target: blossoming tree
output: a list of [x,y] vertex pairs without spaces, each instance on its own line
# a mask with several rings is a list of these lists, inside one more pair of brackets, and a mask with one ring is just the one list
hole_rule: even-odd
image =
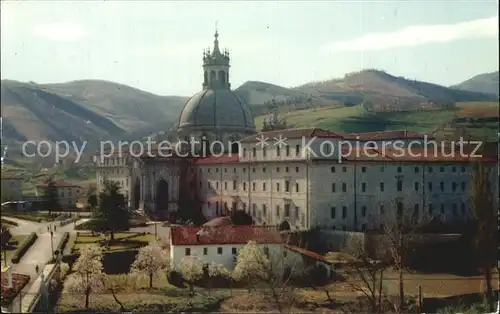
[[131,267],[132,273],[141,276],[149,276],[149,288],[153,288],[153,278],[161,272],[165,271],[169,266],[169,256],[167,252],[162,248],[158,242],[154,242],[146,246],[141,248],[138,253],[134,262]]
[[85,296],[85,308],[89,308],[89,298],[92,293],[100,293],[103,289],[102,279],[104,275],[103,271],[102,256],[102,250],[96,246],[88,246],[82,248],[80,251],[80,256],[73,266],[74,272],[68,279],[68,291],[75,293],[83,293]]
[[194,295],[194,283],[198,280],[202,278],[204,273],[203,270],[203,264],[200,259],[196,256],[185,256],[181,261],[179,267],[184,279],[189,285],[191,295]]

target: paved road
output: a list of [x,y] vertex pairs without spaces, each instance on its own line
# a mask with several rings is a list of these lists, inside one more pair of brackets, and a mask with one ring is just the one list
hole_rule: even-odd
[[[156,225],[156,233],[158,237],[164,241],[169,242],[170,231],[170,227],[168,227],[162,226],[163,222],[157,222]],[[131,228],[130,231],[133,232],[148,232],[154,235],[155,233],[155,222],[149,222],[147,227],[139,227]]]
[[20,219],[11,217],[5,217],[5,216],[1,218],[3,219],[14,222],[18,224],[18,226],[13,226],[9,228],[11,234],[16,235],[20,235],[29,234],[32,232],[37,232],[37,233],[41,232],[46,231],[46,227],[48,223],[42,222],[44,223],[39,223]]

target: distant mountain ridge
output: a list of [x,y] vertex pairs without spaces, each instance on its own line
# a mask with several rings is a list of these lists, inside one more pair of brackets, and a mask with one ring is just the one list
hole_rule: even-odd
[[129,132],[155,130],[162,127],[167,128],[172,122],[176,120],[186,98],[177,96],[159,96],[124,85],[106,81],[94,80],[87,80],[56,84],[47,84],[25,83],[9,80],[2,80],[1,89],[1,96],[2,116],[4,120],[4,137],[8,140],[18,141],[33,140],[59,140],[76,141],[118,138]]
[[[17,142],[28,140],[80,140],[119,139],[142,136],[157,132],[166,132],[174,125],[188,97],[180,96],[160,96],[118,83],[99,80],[83,80],[57,84],[46,84],[26,83],[9,80],[1,80],[1,103],[4,126],[3,134],[6,141]],[[318,106],[339,107],[359,104],[368,100],[374,103],[390,103],[394,106],[413,106],[427,102],[444,103],[466,101],[487,101],[498,100],[498,96],[458,87],[449,88],[435,84],[394,76],[383,71],[371,69],[347,74],[342,78],[310,83],[291,88],[258,81],[247,81],[234,91],[249,105],[255,116],[267,113],[269,105],[273,99],[289,107],[289,111]]]
[[459,84],[450,87],[452,88],[467,91],[471,91],[484,93],[499,96],[499,86],[500,82],[499,77],[499,71],[494,72],[479,74]]

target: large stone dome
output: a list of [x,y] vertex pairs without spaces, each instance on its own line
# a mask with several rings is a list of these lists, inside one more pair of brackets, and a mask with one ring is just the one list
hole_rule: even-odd
[[255,126],[253,116],[246,104],[230,89],[206,89],[194,95],[188,100],[183,109],[180,118],[178,126],[179,131],[184,131],[215,132],[242,133],[255,133]]

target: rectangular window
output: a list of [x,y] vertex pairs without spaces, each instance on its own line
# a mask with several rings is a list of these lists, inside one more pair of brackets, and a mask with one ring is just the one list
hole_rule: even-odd
[[296,191],[298,194],[299,190],[299,184],[297,183],[295,185]]
[[300,154],[300,145],[296,145],[295,150],[296,157],[297,156],[301,155]]
[[286,155],[287,157],[290,156],[290,146],[288,145],[285,147],[286,151]]
[[414,207],[414,211],[413,215],[414,217],[412,218],[417,219],[419,218],[419,204],[415,204]]
[[347,214],[347,207],[343,206],[342,209],[342,218],[345,219]]
[[208,255],[208,248],[203,248],[203,255]]
[[267,215],[267,208],[266,204],[263,204],[262,207],[262,213],[265,218]]
[[335,173],[335,167],[331,167],[331,172],[334,173]]
[[419,191],[419,182],[415,182],[414,185],[415,191]]
[[284,216],[286,217],[290,217],[290,204],[285,204],[284,209]]
[[457,183],[456,182],[452,182],[452,191],[455,192],[457,187]]
[[345,192],[347,191],[347,187],[346,183],[342,183],[342,191]]
[[280,190],[280,184],[278,183],[276,183],[276,191],[279,192]]
[[463,182],[462,181],[461,186],[462,191],[465,191],[466,189],[466,184],[467,183]]
[[362,192],[366,192],[366,183],[362,183]]
[[336,184],[334,183],[332,183],[332,188],[331,186],[332,192],[333,193],[337,192],[336,191]]
[[218,247],[217,249],[217,253],[218,255],[222,255],[223,253],[223,248],[222,247]]
[[444,192],[444,183],[442,180],[440,183],[440,188],[441,192]]
[[299,171],[299,167],[296,167],[295,169],[298,174]]
[[185,256],[190,256],[191,254],[191,249],[189,248],[185,248]]
[[285,181],[285,192],[290,192],[290,183],[289,181]]
[[267,155],[267,148],[265,147],[262,148],[263,156],[264,157],[268,156]]
[[428,190],[431,191],[433,190],[433,187],[432,182],[428,182]]
[[295,206],[295,218],[298,219],[299,217],[299,207],[297,206]]
[[232,255],[237,255],[237,248],[233,247],[232,250]]
[[415,173],[418,173],[419,171],[419,167],[415,167],[414,170]]
[[233,186],[233,190],[236,191],[236,182],[234,179],[232,184]]
[[256,191],[256,183],[254,182],[252,182],[252,190],[255,191]]
[[380,184],[380,191],[383,192],[384,190],[384,184],[382,181]]
[[254,204],[256,203],[252,204],[252,216],[254,216],[255,218],[256,214],[256,204]]
[[256,147],[252,148],[252,157],[256,157],[256,148],[254,148]]
[[243,182],[243,191],[246,191],[246,182]]
[[224,189],[227,190],[227,182],[224,182]]
[[280,206],[278,205],[276,205],[276,216],[279,217],[280,217]]
[[280,155],[281,149],[278,145],[276,148],[276,153],[277,157],[278,157],[282,156]]
[[335,219],[336,217],[336,207],[331,207],[331,219]]
[[366,171],[366,167],[362,167],[362,169],[361,169],[364,174]]
[[379,210],[380,210],[380,214],[384,214],[384,205],[380,205]]
[[362,206],[362,217],[366,217],[366,213],[367,209],[366,206]]
[[265,181],[262,185],[262,190],[265,191],[266,191],[266,185]]
[[403,181],[399,180],[397,182],[397,191],[402,191],[402,182]]

